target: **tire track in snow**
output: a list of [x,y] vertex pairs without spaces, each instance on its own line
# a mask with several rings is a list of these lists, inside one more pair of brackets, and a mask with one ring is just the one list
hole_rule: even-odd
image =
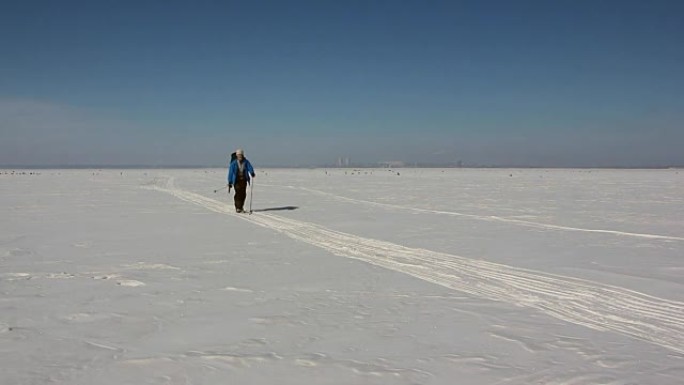
[[304,187],[286,186],[269,185],[267,186],[286,187],[293,188],[330,197],[342,201],[358,203],[385,208],[411,211],[415,212],[454,216],[480,220],[510,223],[539,229],[596,233],[652,239],[672,241],[684,241],[684,237],[662,235],[656,234],[637,233],[602,229],[591,229],[549,224],[499,216],[491,215],[479,215],[462,213],[449,211],[425,209],[364,200],[351,198]]
[[289,237],[324,249],[334,254],[359,260],[416,277],[446,287],[483,298],[536,309],[556,318],[598,330],[616,332],[661,346],[684,355],[684,303],[660,298],[623,288],[580,279],[556,275],[417,248],[410,248],[384,241],[366,238],[336,231],[310,223],[289,219],[266,213],[248,216],[243,214],[236,214],[230,205],[195,193],[174,188],[172,178],[165,186],[155,186],[147,187],[170,194],[180,199],[219,213],[232,215],[260,226],[280,232]]

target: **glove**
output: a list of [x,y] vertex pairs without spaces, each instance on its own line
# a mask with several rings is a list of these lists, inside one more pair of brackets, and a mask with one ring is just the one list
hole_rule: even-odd
[[230,194],[231,187],[232,189],[232,184],[228,184],[228,191]]

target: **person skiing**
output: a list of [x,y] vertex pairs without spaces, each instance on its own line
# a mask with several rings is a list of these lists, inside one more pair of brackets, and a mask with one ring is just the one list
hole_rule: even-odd
[[250,162],[244,156],[244,151],[241,149],[237,149],[231,156],[231,161],[228,168],[228,174],[227,178],[228,184],[228,191],[234,187],[235,189],[234,202],[237,213],[243,213],[246,194],[247,185],[250,184],[251,178],[255,178],[255,172]]

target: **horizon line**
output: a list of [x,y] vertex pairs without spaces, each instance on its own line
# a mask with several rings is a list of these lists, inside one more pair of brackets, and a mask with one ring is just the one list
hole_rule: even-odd
[[[640,166],[636,165],[630,166],[617,165],[607,166],[545,166],[517,165],[513,164],[507,165],[466,165],[438,164],[423,164],[401,165],[388,167],[381,165],[359,164],[346,166],[330,165],[293,165],[289,166],[277,165],[267,165],[259,166],[259,168],[298,169],[326,168],[331,169],[398,169],[427,168],[482,169],[504,169],[508,168],[527,169],[684,169],[684,165],[656,165],[648,166],[644,165]],[[52,165],[4,165],[0,164],[0,169],[4,170],[17,169],[28,169],[32,170],[41,169],[152,169],[204,169],[227,168],[227,165],[196,165],[180,164],[160,165],[138,164],[125,165],[107,164]]]

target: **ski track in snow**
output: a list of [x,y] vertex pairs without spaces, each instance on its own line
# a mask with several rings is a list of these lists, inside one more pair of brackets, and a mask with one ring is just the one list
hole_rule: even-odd
[[479,220],[502,222],[515,224],[539,229],[595,233],[610,234],[614,235],[672,241],[684,241],[684,237],[671,236],[654,234],[636,233],[613,230],[580,228],[536,222],[498,216],[487,216],[461,213],[449,211],[425,209],[364,200],[351,198],[304,187],[270,185],[268,186],[292,188],[330,197],[342,201],[357,203],[392,209],[406,210],[415,212],[444,215],[455,216]]
[[284,234],[291,238],[322,248],[336,255],[355,259],[407,274],[429,282],[483,298],[536,309],[561,320],[603,331],[612,331],[664,347],[684,355],[684,303],[660,298],[615,286],[479,260],[474,260],[454,255],[415,248],[410,248],[384,241],[366,238],[336,231],[315,224],[285,218],[265,213],[254,215],[236,214],[233,207],[229,204],[188,191],[175,188],[172,177],[164,183],[143,187],[168,193],[178,198],[218,213],[231,215],[258,225]]

